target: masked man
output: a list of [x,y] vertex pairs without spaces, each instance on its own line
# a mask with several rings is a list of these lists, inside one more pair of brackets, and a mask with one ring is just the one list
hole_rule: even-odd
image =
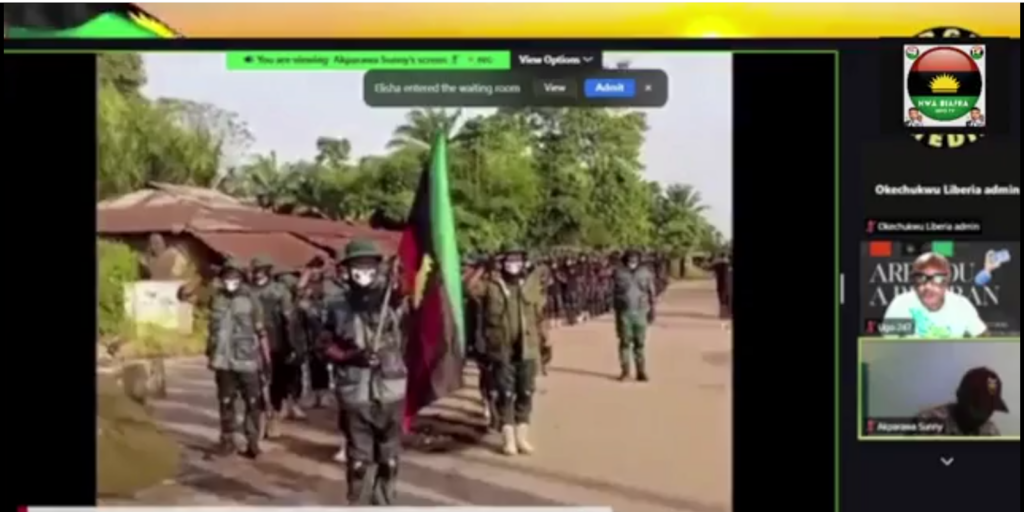
[[279,436],[279,418],[304,419],[305,415],[299,406],[302,389],[302,366],[306,353],[303,337],[295,336],[295,309],[291,291],[274,278],[274,263],[267,258],[255,258],[251,266],[252,281],[251,286],[252,292],[261,303],[264,316],[264,322],[270,347],[270,387],[271,415],[269,419],[266,433],[271,439]]
[[653,275],[648,268],[640,264],[640,254],[635,251],[627,251],[624,256],[622,267],[615,273],[614,284],[616,329],[619,340],[619,350],[621,370],[620,380],[629,380],[635,363],[637,381],[645,382],[649,380],[645,357],[645,341],[648,324],[654,320],[655,313],[656,285]]
[[529,439],[529,426],[532,418],[535,383],[540,366],[542,339],[542,326],[545,303],[544,285],[536,273],[526,274],[526,251],[516,248],[504,250],[500,270],[477,282],[470,291],[479,302],[482,312],[482,326],[487,356],[491,364],[497,397],[496,406],[503,439],[502,451],[507,455],[530,454],[535,450]]
[[333,365],[339,405],[343,413],[343,430],[346,442],[348,497],[351,505],[392,505],[395,501],[407,378],[407,370],[404,359],[405,334],[402,329],[404,312],[400,300],[392,294],[392,275],[382,275],[383,256],[371,241],[353,241],[344,248],[343,257],[349,279],[344,298],[331,303],[326,324],[331,339],[325,346],[325,355]]
[[261,386],[258,373],[262,363],[269,355],[269,347],[262,335],[264,316],[260,302],[243,283],[243,266],[231,261],[221,269],[221,281],[212,299],[211,316],[207,346],[208,365],[215,372],[221,431],[221,440],[218,451],[222,455],[234,454],[236,450],[235,435],[237,429],[235,403],[239,394],[244,404],[244,432],[247,443],[244,455],[254,458],[260,454]]

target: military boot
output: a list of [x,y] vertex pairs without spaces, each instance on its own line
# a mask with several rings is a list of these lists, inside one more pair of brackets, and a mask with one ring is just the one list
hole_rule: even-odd
[[512,425],[504,425],[501,430],[503,439],[502,452],[504,455],[511,456],[518,455],[519,452],[517,442],[516,433],[516,427]]
[[623,382],[629,380],[632,376],[630,368],[628,365],[623,365],[618,380]]
[[519,454],[528,455],[534,453],[535,449],[529,440],[529,424],[520,424],[516,426],[515,435],[516,446]]
[[649,376],[647,372],[644,364],[637,364],[637,380],[641,382],[649,382]]

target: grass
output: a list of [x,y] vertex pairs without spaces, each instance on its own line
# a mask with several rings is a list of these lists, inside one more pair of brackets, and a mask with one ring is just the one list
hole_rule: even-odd
[[98,478],[97,495],[101,497],[128,497],[140,491],[175,477],[179,469],[180,459],[180,449],[177,443],[158,428],[143,405],[128,398],[114,376],[98,376],[97,389],[97,470]]

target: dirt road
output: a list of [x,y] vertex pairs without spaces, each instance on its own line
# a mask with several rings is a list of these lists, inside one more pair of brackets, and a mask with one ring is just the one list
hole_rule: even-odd
[[[618,364],[613,322],[608,318],[597,318],[583,325],[558,329],[554,334],[556,356],[550,375],[541,380],[533,435],[539,452],[531,457],[507,458],[494,452],[498,441],[477,426],[479,405],[472,389],[443,401],[429,413],[447,419],[437,425],[458,440],[442,445],[408,450],[402,470],[400,490],[404,504],[430,506],[492,505],[501,506],[605,505],[627,512],[727,512],[731,511],[732,365],[731,336],[719,324],[713,289],[709,283],[681,283],[672,287],[662,299],[657,322],[650,330],[648,354],[652,383],[617,383]],[[280,440],[270,444],[261,460],[209,459],[203,453],[217,438],[217,417],[212,378],[201,361],[183,361],[169,368],[170,397],[153,405],[159,420],[187,449],[187,462],[180,479],[140,494],[132,503],[194,505],[336,505],[344,503],[343,469],[331,459],[338,443],[333,410],[312,411],[309,422],[289,424]]]

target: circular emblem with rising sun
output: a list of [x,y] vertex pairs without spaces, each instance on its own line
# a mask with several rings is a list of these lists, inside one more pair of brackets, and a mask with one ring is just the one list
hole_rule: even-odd
[[979,37],[977,33],[958,27],[936,27],[917,34],[920,44],[909,44],[904,46],[906,80],[905,87],[905,125],[914,139],[932,148],[958,148],[980,141],[985,135],[985,45],[969,41]]

